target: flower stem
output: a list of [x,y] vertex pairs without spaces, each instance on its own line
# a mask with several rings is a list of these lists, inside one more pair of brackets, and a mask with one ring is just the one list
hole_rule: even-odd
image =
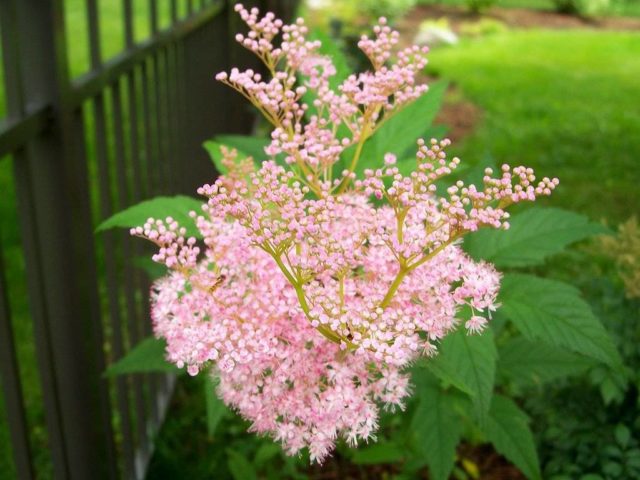
[[401,266],[399,271],[390,287],[385,296],[381,302],[379,306],[382,308],[386,308],[389,304],[393,298],[399,287],[407,274],[410,270],[408,268]]

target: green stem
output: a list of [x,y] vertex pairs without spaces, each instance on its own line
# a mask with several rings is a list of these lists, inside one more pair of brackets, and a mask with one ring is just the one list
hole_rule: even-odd
[[[350,173],[354,172],[361,154],[364,144],[368,137],[369,120],[367,115],[364,120],[365,121],[357,147],[348,170]],[[337,192],[339,194],[344,192],[348,186],[351,180],[350,176],[346,176],[343,180],[339,186]]]
[[408,268],[401,266],[399,271],[389,289],[387,293],[380,304],[380,307],[384,309],[388,306],[398,289],[405,277],[410,271]]
[[[280,257],[276,255],[271,255],[274,259],[284,275],[294,288],[300,305],[307,318],[311,321],[310,309],[302,286],[291,274],[282,261]],[[334,343],[340,344],[342,340],[341,338],[326,326],[320,326],[315,329],[326,338]]]

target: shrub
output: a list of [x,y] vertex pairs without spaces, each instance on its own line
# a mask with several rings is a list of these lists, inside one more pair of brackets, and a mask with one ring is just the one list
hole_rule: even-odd
[[[291,454],[307,451],[312,462],[328,457],[340,438],[352,447],[380,432],[379,443],[345,453],[357,464],[397,463],[408,478],[427,465],[434,480],[447,479],[454,468],[456,447],[461,440],[489,442],[533,480],[542,477],[527,415],[507,393],[581,372],[594,365],[622,368],[615,346],[577,290],[565,283],[532,275],[529,270],[574,242],[604,230],[581,215],[550,208],[529,209],[511,217],[506,207],[552,193],[559,180],[546,177],[537,182],[533,170],[523,166],[454,173],[461,161],[447,158],[448,140],[421,140],[438,134],[432,123],[446,86],[433,84],[428,94],[418,78],[424,68],[426,49],[415,47],[392,53],[399,36],[382,19],[371,37],[360,38],[359,46],[371,63],[368,71],[353,75],[336,67],[347,65],[336,46],[308,40],[303,20],[286,27],[271,14],[235,7],[252,31],[235,39],[262,59],[270,78],[251,70],[218,73],[217,78],[249,99],[273,126],[270,138],[219,137],[205,144],[221,177],[198,190],[208,200],[199,209],[186,197],[154,199],[119,213],[100,227],[131,226],[131,234],[148,239],[160,248],[152,260],[168,268],[168,274],[153,285],[152,316],[157,340],[149,340],[109,370],[114,373],[167,368],[157,353],[165,348],[168,361],[194,375],[203,371],[212,381],[207,392],[210,429],[215,429],[227,405],[250,421],[252,431],[272,436]],[[249,460],[232,451],[230,457],[245,473],[253,467]],[[384,414],[393,408],[408,411],[405,415]],[[282,30],[283,42],[274,46],[273,39]]]
[[495,0],[465,0],[465,4],[469,11],[476,14],[483,12],[487,10],[495,4]]
[[611,5],[610,0],[554,0],[554,3],[558,12],[587,17],[594,17],[599,16],[609,11]]

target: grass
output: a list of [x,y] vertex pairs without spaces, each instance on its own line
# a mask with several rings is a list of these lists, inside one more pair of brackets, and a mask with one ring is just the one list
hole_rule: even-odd
[[455,148],[463,161],[478,161],[488,152],[499,162],[520,163],[532,166],[542,175],[560,177],[561,185],[551,203],[582,212],[596,219],[604,219],[611,223],[621,222],[640,209],[640,137],[640,109],[634,107],[640,96],[640,34],[587,30],[571,31],[516,31],[465,42],[457,47],[432,51],[430,64],[432,72],[452,81],[460,87],[463,96],[483,109],[482,122],[472,135]]

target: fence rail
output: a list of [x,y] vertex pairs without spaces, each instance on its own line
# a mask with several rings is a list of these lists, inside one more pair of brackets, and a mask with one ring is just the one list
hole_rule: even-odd
[[[101,22],[97,0],[85,0],[90,71],[74,80],[69,73],[68,43],[75,40],[65,36],[65,0],[0,0],[0,27],[7,115],[0,122],[0,161],[12,161],[20,236],[25,259],[29,309],[32,321],[53,477],[62,479],[143,478],[152,452],[151,438],[158,432],[175,382],[172,376],[153,374],[107,380],[103,375],[105,368],[151,332],[147,311],[149,279],[133,265],[133,259],[144,254],[143,246],[114,231],[94,238],[95,225],[118,210],[158,194],[191,193],[212,175],[212,168],[200,144],[218,131],[246,131],[252,120],[236,101],[212,81],[213,74],[236,62],[241,54],[231,45],[235,24],[227,1],[186,1],[186,16],[179,17],[177,0],[170,0],[170,26],[160,29],[157,0],[148,0],[150,38],[135,42],[133,0],[122,0],[124,51],[109,60],[102,59]],[[28,424],[15,339],[6,269],[0,244],[0,370],[16,474],[23,479],[37,478],[31,429]],[[261,2],[262,7],[283,11],[285,1]]]

